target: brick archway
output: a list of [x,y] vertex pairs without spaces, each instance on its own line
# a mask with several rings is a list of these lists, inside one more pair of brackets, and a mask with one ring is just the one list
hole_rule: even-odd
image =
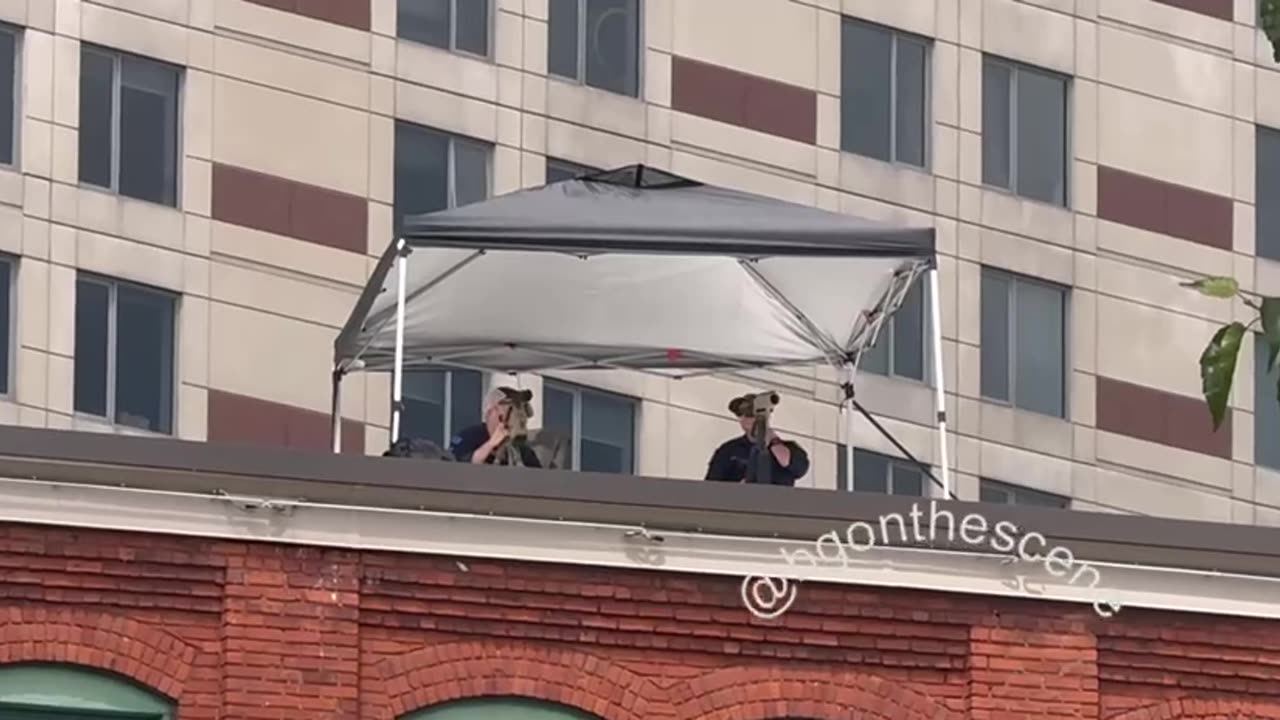
[[682,720],[773,720],[777,718],[800,717],[816,720],[845,720],[853,709],[868,720],[962,720],[962,715],[947,709],[919,693],[876,676],[852,673],[825,675],[803,672],[780,672],[774,669],[731,668],[718,670],[688,682],[684,700],[676,707],[676,717]]
[[1266,705],[1232,700],[1217,700],[1179,699],[1128,710],[1109,717],[1106,720],[1280,720],[1280,705],[1270,704]]
[[127,618],[102,614],[25,608],[0,611],[0,665],[23,662],[46,662],[79,665],[125,676],[181,704],[184,686],[196,656],[196,649],[166,633]]
[[607,720],[645,720],[669,716],[669,709],[655,687],[646,679],[593,654],[572,649],[504,644],[488,641],[459,641],[434,645],[400,656],[385,659],[378,665],[386,701],[380,717],[389,720],[444,702],[490,696],[516,696],[556,703],[594,714]]

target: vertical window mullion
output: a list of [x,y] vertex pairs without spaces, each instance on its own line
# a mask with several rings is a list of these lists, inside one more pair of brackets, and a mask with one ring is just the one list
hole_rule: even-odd
[[[897,78],[898,44],[899,38],[897,34],[890,32],[889,84],[889,112],[890,116],[889,129],[889,154],[890,162],[897,162],[896,142],[897,134],[897,122],[898,108],[897,104],[898,86]],[[890,365],[892,369],[892,352],[890,358]]]
[[445,373],[445,378],[443,398],[443,408],[444,416],[443,420],[444,436],[446,443],[453,435],[452,421],[453,389],[453,371],[447,370]]
[[110,188],[114,193],[119,191],[121,128],[121,94],[123,69],[122,56],[116,53],[113,57],[112,97],[110,178]]
[[451,209],[456,207],[456,143],[452,137],[446,139],[446,209]]
[[1007,380],[1010,407],[1017,408],[1016,368],[1015,364],[1018,360],[1016,327],[1017,323],[1017,308],[1018,288],[1020,284],[1019,278],[1009,276],[1007,305],[1008,309],[1008,341]]
[[572,392],[573,404],[571,441],[572,447],[572,469],[576,471],[580,469],[581,463],[581,438],[582,392],[575,388]]
[[578,5],[578,58],[578,75],[577,80],[584,84],[586,83],[587,53],[588,46],[587,39],[587,0],[579,0]]
[[1020,70],[1016,67],[1010,67],[1009,110],[1009,168],[1010,190],[1016,194],[1019,188],[1018,167],[1018,144],[1017,139],[1019,135],[1017,107],[1018,107],[1018,91]]
[[106,414],[108,423],[116,424],[116,387],[118,344],[118,284],[113,282],[108,285],[107,336],[106,371]]

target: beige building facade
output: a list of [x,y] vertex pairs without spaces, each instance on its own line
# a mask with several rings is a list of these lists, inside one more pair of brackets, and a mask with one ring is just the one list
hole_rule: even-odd
[[[1059,504],[1077,509],[1280,525],[1280,417],[1273,378],[1261,377],[1251,338],[1242,353],[1228,421],[1215,434],[1199,396],[1198,355],[1218,324],[1250,317],[1242,305],[1199,297],[1178,284],[1199,274],[1233,275],[1249,291],[1280,296],[1280,161],[1280,68],[1257,25],[1253,0],[137,0],[0,0],[0,95],[11,96],[11,146],[0,151],[0,243],[8,285],[7,361],[0,423],[326,448],[333,341],[401,217],[538,185],[585,169],[644,163],[699,180],[837,211],[936,228],[952,475],[960,499]],[[731,396],[769,383],[784,392],[776,424],[809,451],[813,465],[801,485],[843,491],[842,417],[831,375],[671,381],[622,372],[516,378],[534,391],[542,421],[574,433],[577,468],[700,479],[712,449],[737,431],[724,409]],[[923,463],[937,462],[925,297],[913,297],[858,377],[858,399]],[[477,415],[486,378],[461,372],[409,377],[406,426],[440,443]],[[869,422],[853,417],[855,489],[902,494],[938,492]],[[389,377],[355,374],[344,381],[345,448],[378,454],[389,445]]]

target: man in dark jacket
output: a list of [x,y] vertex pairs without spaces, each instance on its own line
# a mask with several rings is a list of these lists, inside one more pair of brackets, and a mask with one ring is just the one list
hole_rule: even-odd
[[[733,399],[729,404],[729,410],[737,418],[743,434],[727,441],[718,447],[710,460],[705,480],[732,482],[766,482],[756,478],[758,447],[752,436],[756,420],[753,413],[754,395],[749,394]],[[806,451],[796,443],[781,439],[770,427],[765,443],[771,458],[771,470],[768,482],[775,485],[794,486],[795,482],[807,473],[810,463]]]
[[538,458],[523,436],[512,437],[512,412],[520,412],[526,419],[532,416],[532,410],[528,404],[528,399],[515,389],[507,387],[498,387],[491,391],[486,398],[483,411],[483,422],[460,430],[450,441],[450,452],[459,463],[511,465],[511,449],[519,453],[520,463],[527,467],[541,468]]

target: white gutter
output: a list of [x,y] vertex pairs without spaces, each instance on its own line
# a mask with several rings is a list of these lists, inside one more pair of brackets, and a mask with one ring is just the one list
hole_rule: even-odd
[[[693,573],[737,577],[800,577],[807,582],[888,587],[1005,597],[1029,597],[1078,603],[1111,602],[1127,608],[1145,608],[1280,620],[1280,579],[1183,569],[1089,562],[1101,579],[1092,590],[1046,572],[1042,563],[1012,562],[1009,555],[879,546],[850,555],[848,564],[789,565],[779,550],[814,552],[814,542],[671,532],[628,526],[322,504],[246,497],[221,496],[8,478],[0,478],[0,521],[326,547]],[[805,607],[802,589],[795,609]]]

